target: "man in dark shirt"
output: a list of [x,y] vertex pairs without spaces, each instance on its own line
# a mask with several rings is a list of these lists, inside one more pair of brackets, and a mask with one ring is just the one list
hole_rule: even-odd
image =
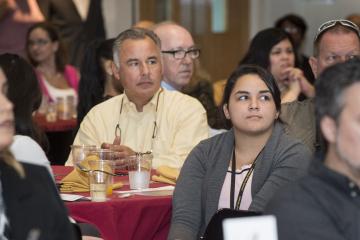
[[360,239],[360,120],[360,94],[360,60],[356,59],[329,67],[321,74],[316,83],[317,95],[315,99],[316,115],[325,144],[325,148],[323,154],[314,160],[307,176],[295,183],[279,191],[265,209],[265,213],[275,215],[277,219],[280,240],[290,239],[295,240],[299,239],[314,240],[356,240]]

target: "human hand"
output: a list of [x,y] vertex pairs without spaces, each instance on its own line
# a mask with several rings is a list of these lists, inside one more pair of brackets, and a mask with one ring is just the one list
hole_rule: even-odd
[[110,143],[103,143],[101,144],[101,148],[105,149],[109,149],[116,152],[115,157],[117,159],[123,159],[129,157],[127,156],[135,155],[135,151],[134,151],[130,148],[124,145],[121,145],[121,140],[120,136],[116,136],[112,144]]
[[305,78],[300,79],[300,83],[301,91],[304,95],[310,98],[315,97],[315,89],[313,85],[304,77]]

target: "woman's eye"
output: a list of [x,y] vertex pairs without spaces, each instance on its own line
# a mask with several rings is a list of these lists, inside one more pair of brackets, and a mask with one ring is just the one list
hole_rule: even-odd
[[240,97],[239,95],[238,100],[243,101],[248,99],[248,96],[244,95],[241,96]]
[[267,95],[262,95],[261,97],[260,95],[260,100],[265,101],[270,101],[271,99],[271,97]]
[[292,54],[293,53],[293,49],[287,49],[287,53]]

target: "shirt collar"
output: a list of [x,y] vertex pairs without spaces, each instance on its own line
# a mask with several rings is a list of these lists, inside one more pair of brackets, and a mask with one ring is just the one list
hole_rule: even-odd
[[172,91],[177,91],[175,88],[168,83],[164,81],[161,81],[161,87],[162,87],[167,90]]
[[359,186],[350,179],[347,177],[329,168],[323,163],[323,159],[321,157],[317,156],[315,159],[314,158],[310,167],[309,172],[312,175],[316,175],[329,184],[348,195],[352,198],[355,198],[360,197],[360,190]]
[[[164,90],[162,89],[164,88],[160,87],[148,103],[144,105],[143,109],[148,108],[150,105],[152,108],[156,108],[156,106],[158,103],[158,95]],[[123,107],[127,107],[132,106],[135,108],[135,104],[134,103],[130,101],[125,92],[124,91],[123,98]]]

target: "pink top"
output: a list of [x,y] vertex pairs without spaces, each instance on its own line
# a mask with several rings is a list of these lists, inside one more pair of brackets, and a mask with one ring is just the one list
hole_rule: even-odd
[[[77,94],[78,91],[78,83],[79,81],[77,72],[76,68],[70,65],[66,65],[65,67],[64,74],[66,80],[70,87],[74,89]],[[38,71],[36,71],[37,77],[39,81],[40,87],[42,91],[43,95],[47,96],[51,101],[54,101],[56,99],[52,99],[52,98],[49,94],[49,92],[44,82],[45,81],[43,75]]]
[[[225,208],[230,208],[230,199],[231,177],[231,168],[227,171],[226,175],[225,180],[223,184],[219,200],[218,209]],[[252,165],[243,165],[240,170],[236,169],[235,180],[235,185],[234,204],[236,204],[237,199],[240,188],[243,182],[245,177],[249,170],[251,166]],[[247,182],[245,187],[240,205],[240,210],[248,210],[252,201],[251,186],[253,174],[253,172],[252,172]]]

